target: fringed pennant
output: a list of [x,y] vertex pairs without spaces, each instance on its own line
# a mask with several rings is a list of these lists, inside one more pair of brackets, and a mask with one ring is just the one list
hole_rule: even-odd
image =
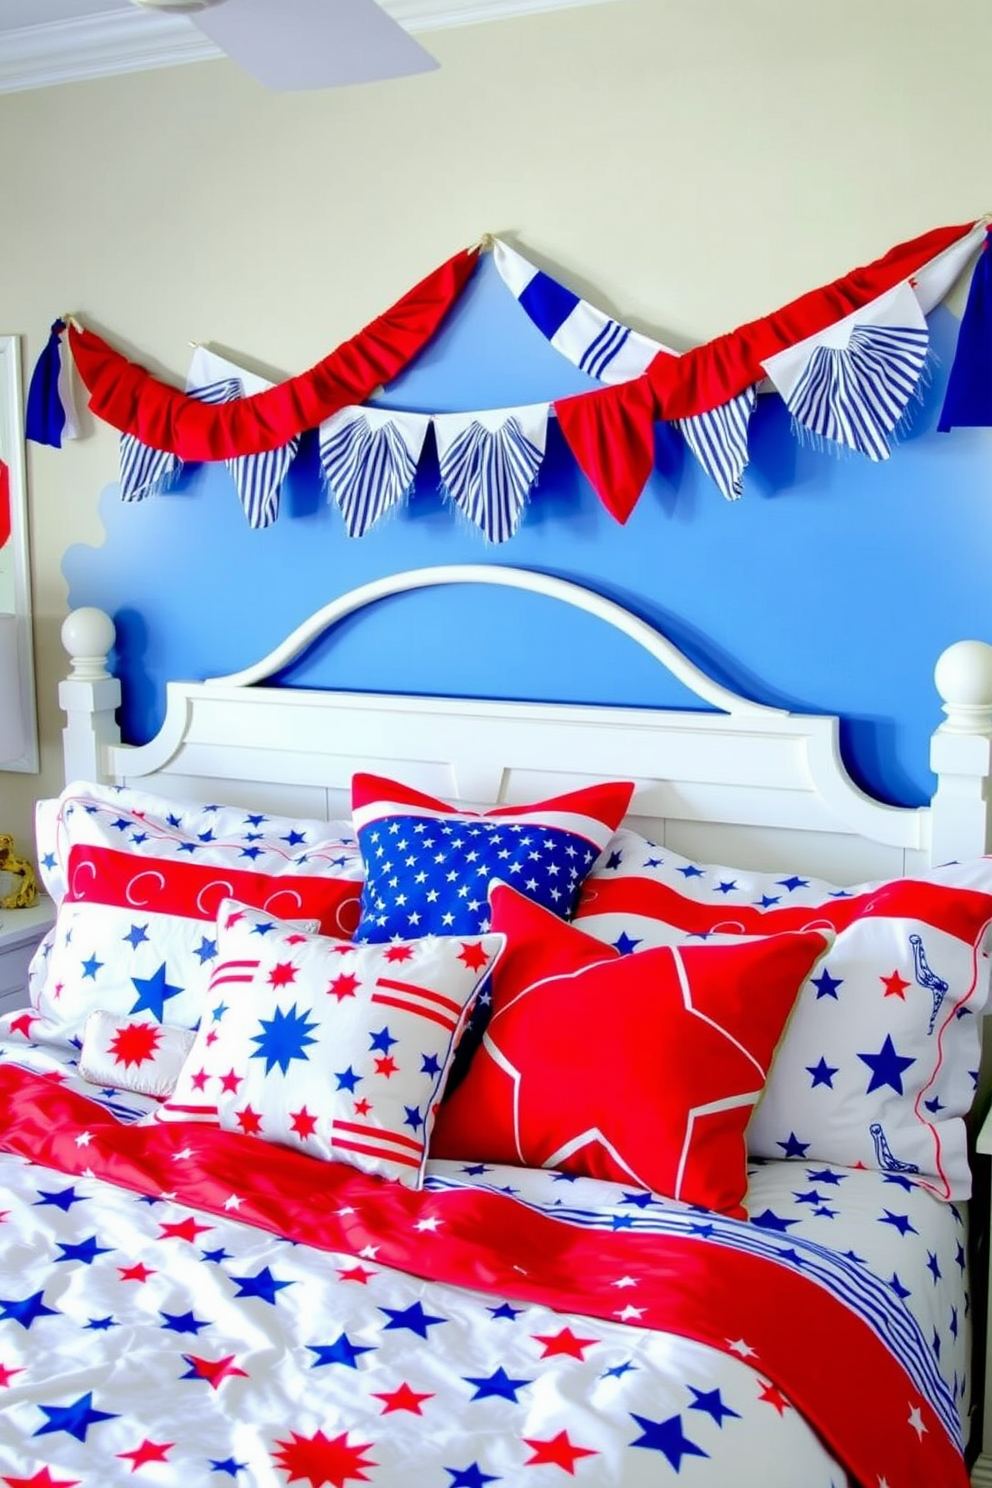
[[[184,463],[179,457],[167,451],[156,450],[144,444],[131,434],[122,434],[120,441],[120,469],[121,499],[126,502],[136,502],[166,492],[182,472]],[[235,378],[222,378],[211,384],[191,390],[191,394],[206,403],[219,404],[241,395],[239,381]]]
[[169,452],[152,449],[130,434],[122,434],[119,443],[119,474],[122,502],[138,502],[168,490],[181,473],[183,461]]
[[545,452],[549,404],[538,404],[516,408],[473,413],[435,415],[434,421],[443,489],[458,509],[484,533],[490,542],[501,543],[517,532],[527,497],[537,477]]
[[[250,527],[256,530],[271,525],[278,515],[281,488],[298,449],[299,439],[294,437],[285,445],[275,450],[227,459],[223,462],[233,481]],[[129,434],[123,434],[120,443],[120,475],[122,501],[134,502],[165,492],[177,480],[185,462],[175,454],[150,448]],[[246,396],[246,383],[253,393],[271,385],[200,346],[194,354],[187,379],[188,395],[208,405],[218,406]]]
[[956,427],[992,426],[992,230],[990,230],[973,272],[966,305],[959,329],[956,350],[937,427],[940,432],[947,432]]
[[[250,528],[256,530],[271,526],[278,516],[282,486],[299,448],[299,437],[294,435],[285,445],[275,449],[226,459],[224,463],[233,481]],[[204,347],[196,347],[187,378],[187,389],[190,395],[204,402],[217,405],[265,391],[273,385]]]
[[493,247],[494,262],[502,279],[534,324],[559,353],[591,377],[608,384],[620,383],[641,375],[659,352],[671,352],[667,348],[610,317],[534,266],[500,239],[495,239]]
[[25,423],[25,437],[34,442],[60,448],[63,440],[78,438],[79,426],[72,381],[72,359],[63,340],[67,322],[58,318],[51,326],[48,340],[33,370],[27,393]]
[[816,436],[867,455],[873,462],[889,458],[889,438],[919,387],[927,362],[929,335],[921,307],[907,281],[815,337],[766,360],[765,370],[785,401],[798,428]]
[[744,471],[748,463],[748,428],[757,400],[757,387],[752,385],[737,397],[706,413],[679,420],[678,425],[690,448],[705,471],[728,500],[735,500],[742,496]]
[[327,487],[342,513],[349,537],[363,537],[386,513],[402,502],[411,491],[431,416],[364,407],[348,407],[321,423],[319,434],[320,460]]

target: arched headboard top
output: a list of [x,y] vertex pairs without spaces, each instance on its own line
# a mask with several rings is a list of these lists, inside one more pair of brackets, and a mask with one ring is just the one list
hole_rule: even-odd
[[[75,612],[66,622],[63,635],[74,665],[59,694],[68,716],[65,738],[66,778],[138,783],[172,798],[229,800],[249,807],[337,819],[349,815],[351,775],[367,768],[473,807],[538,799],[592,780],[627,778],[636,782],[632,822],[654,838],[701,860],[814,873],[843,883],[893,875],[989,850],[988,778],[992,770],[992,647],[971,640],[950,648],[936,665],[947,720],[934,732],[931,757],[939,784],[931,806],[907,809],[875,801],[851,780],[840,754],[838,718],[790,712],[738,696],[700,671],[669,639],[614,601],[570,581],[501,564],[420,568],[362,585],[325,605],[254,666],[201,682],[170,682],[164,726],[150,742],[137,748],[121,743],[114,716],[121,690],[104,666],[114,629],[100,611]],[[263,685],[339,622],[388,597],[441,584],[480,584],[530,591],[582,610],[629,636],[708,706],[698,710],[566,705],[365,693]]]
[[582,610],[629,637],[704,702],[721,711],[734,715],[781,716],[785,711],[743,697],[718,684],[695,665],[664,635],[616,602],[577,583],[540,572],[501,565],[474,564],[425,567],[379,578],[345,593],[315,612],[265,657],[243,670],[209,680],[235,686],[257,685],[285,668],[342,620],[379,601],[413,591],[444,585],[482,584],[527,591]]

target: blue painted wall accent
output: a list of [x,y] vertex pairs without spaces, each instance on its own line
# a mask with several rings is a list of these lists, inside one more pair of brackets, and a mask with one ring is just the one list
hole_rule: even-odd
[[[854,777],[870,792],[896,804],[921,805],[932,791],[927,742],[941,715],[931,671],[942,648],[963,636],[992,637],[992,449],[987,431],[934,432],[958,323],[940,308],[930,317],[937,372],[894,457],[882,465],[817,452],[795,438],[779,398],[762,396],[752,427],[752,457],[741,501],[729,505],[705,477],[675,431],[658,427],[656,472],[625,528],[610,518],[578,470],[555,425],[549,431],[548,455],[519,534],[507,544],[493,548],[443,500],[430,438],[411,503],[362,539],[350,540],[322,488],[313,436],[305,439],[273,528],[251,532],[223,468],[189,467],[174,492],[136,505],[121,504],[116,483],[102,493],[103,547],[74,546],[63,559],[71,605],[98,604],[112,612],[119,629],[117,669],[126,680],[125,738],[142,743],[161,723],[167,677],[204,677],[238,669],[260,658],[316,608],[358,584],[408,567],[461,562],[503,562],[569,577],[617,599],[665,631],[698,665],[739,691],[775,705],[841,715],[843,752]],[[538,597],[474,586],[429,591],[387,601],[349,621],[293,670],[289,681],[357,689],[688,707],[695,702],[629,641],[588,617]],[[505,290],[486,259],[442,332],[381,400],[394,406],[433,411],[504,406],[552,399],[594,385],[550,348]]]

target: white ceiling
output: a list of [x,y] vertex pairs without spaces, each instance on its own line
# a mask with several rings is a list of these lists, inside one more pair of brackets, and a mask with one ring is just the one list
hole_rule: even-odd
[[[181,15],[142,11],[127,0],[0,0],[0,92],[10,92],[217,57],[223,55],[188,18]],[[385,11],[412,33],[495,20],[501,18],[607,2],[603,0],[379,0]]]

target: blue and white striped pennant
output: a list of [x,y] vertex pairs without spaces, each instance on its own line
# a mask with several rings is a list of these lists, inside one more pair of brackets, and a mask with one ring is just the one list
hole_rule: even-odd
[[536,404],[517,408],[433,416],[443,490],[458,509],[483,532],[489,541],[500,544],[517,532],[526,501],[545,455],[549,404]]
[[179,457],[169,452],[154,449],[138,440],[135,436],[126,433],[121,435],[119,445],[119,474],[122,502],[137,502],[166,491],[181,472],[183,463]]
[[431,415],[364,407],[351,406],[338,411],[321,424],[319,432],[320,461],[328,491],[338,505],[349,537],[363,537],[379,519],[405,499],[412,488]]
[[890,437],[919,388],[927,366],[929,336],[924,314],[910,284],[904,283],[819,335],[767,360],[764,368],[787,405],[799,429],[864,454],[876,462],[890,457]]
[[748,427],[757,402],[757,385],[752,385],[727,403],[702,414],[678,420],[677,424],[696,458],[728,500],[736,500],[742,495],[743,473],[748,463]]
[[[120,444],[120,476],[122,501],[133,502],[143,500],[150,496],[161,494],[177,479],[183,468],[184,461],[176,455],[148,447],[131,434],[122,434]],[[189,395],[211,404],[221,404],[241,395],[241,383],[235,378],[226,377],[201,387],[189,389]]]
[[[287,444],[271,451],[227,459],[224,463],[233,481],[250,528],[257,530],[272,525],[278,516],[282,485],[300,445],[298,437],[293,437]],[[196,347],[187,378],[187,388],[190,396],[215,404],[223,403],[269,389],[272,384],[202,347]]]
[[529,262],[500,239],[495,239],[493,247],[494,262],[501,278],[535,325],[552,345],[575,366],[597,380],[609,384],[621,383],[641,375],[659,352],[671,350],[600,311]]

